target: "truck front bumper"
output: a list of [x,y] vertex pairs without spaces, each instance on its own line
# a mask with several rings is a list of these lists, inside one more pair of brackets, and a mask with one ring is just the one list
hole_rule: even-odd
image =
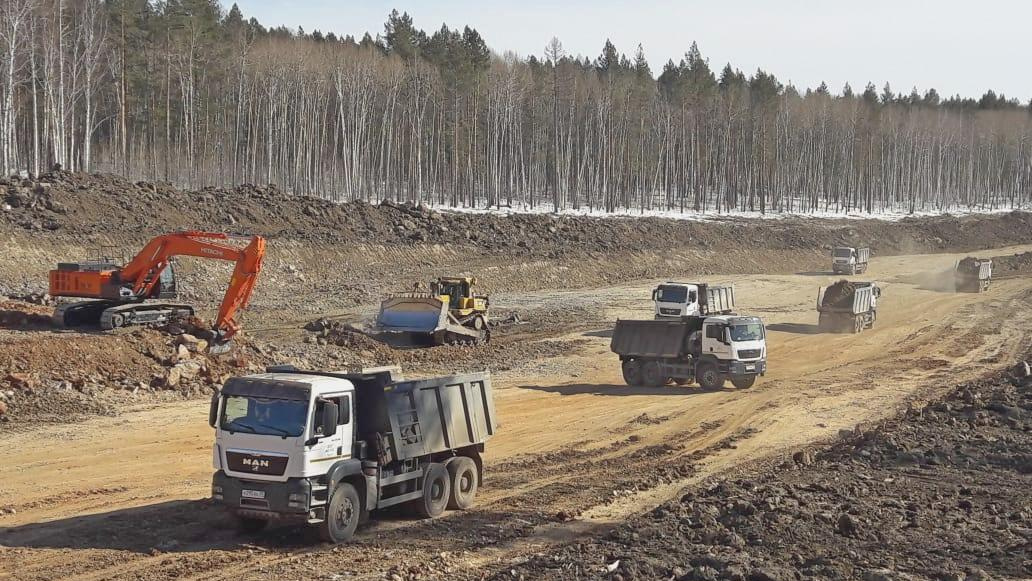
[[757,360],[755,361],[733,361],[728,364],[728,374],[733,376],[754,375],[764,375],[766,370],[766,360]]
[[305,519],[309,513],[312,495],[312,486],[310,480],[303,478],[293,478],[283,482],[272,482],[244,480],[226,475],[224,471],[214,473],[212,485],[212,496],[215,501],[243,516],[266,519]]

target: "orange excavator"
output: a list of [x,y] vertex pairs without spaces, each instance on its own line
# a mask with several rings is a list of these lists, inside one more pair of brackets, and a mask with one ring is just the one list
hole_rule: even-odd
[[197,231],[183,231],[155,237],[127,264],[120,266],[112,258],[101,258],[73,263],[60,263],[57,269],[49,271],[50,296],[95,299],[59,305],[53,316],[55,323],[62,326],[100,325],[104,330],[134,325],[161,324],[195,315],[193,306],[163,302],[176,297],[176,280],[172,259],[176,256],[187,256],[236,262],[235,269],[213,325],[215,343],[224,344],[241,329],[236,317],[237,311],[247,305],[260,271],[266,243],[262,237],[253,236],[247,245],[241,248],[223,242],[239,238],[228,234]]

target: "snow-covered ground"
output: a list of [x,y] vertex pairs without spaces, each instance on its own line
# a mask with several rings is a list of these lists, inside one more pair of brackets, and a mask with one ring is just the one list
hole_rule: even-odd
[[719,212],[712,210],[701,212],[686,209],[683,213],[677,209],[669,210],[618,209],[610,213],[600,209],[563,209],[554,213],[548,203],[532,207],[520,204],[512,207],[490,208],[467,208],[438,204],[428,204],[437,211],[500,215],[521,214],[555,214],[563,216],[618,217],[650,217],[683,220],[705,221],[731,218],[752,219],[770,219],[774,220],[790,218],[841,219],[873,219],[889,221],[896,221],[909,217],[923,217],[949,215],[953,216],[1003,214],[1016,210],[1032,210],[1028,207],[1007,207],[988,209],[954,207],[945,211],[921,210],[911,213],[903,209],[877,209],[871,213],[856,211],[845,212],[832,210],[807,212],[773,212],[725,211]]

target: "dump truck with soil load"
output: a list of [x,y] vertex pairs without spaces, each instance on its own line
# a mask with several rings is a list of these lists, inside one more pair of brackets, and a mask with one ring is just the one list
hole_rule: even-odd
[[300,523],[317,526],[323,539],[338,543],[350,540],[360,522],[372,511],[403,504],[422,517],[436,517],[446,509],[467,509],[472,505],[483,476],[481,454],[497,426],[490,376],[487,372],[407,381],[390,370],[349,373],[305,371],[290,366],[270,367],[266,373],[229,379],[211,401],[209,422],[215,430],[213,500],[231,510],[243,531],[258,531],[271,521]]
[[697,381],[705,389],[719,389],[729,378],[736,387],[747,388],[753,385],[757,377],[765,374],[766,366],[765,329],[761,318],[749,316],[719,315],[700,317],[685,317],[675,320],[618,320],[611,341],[611,350],[619,355],[625,382],[633,386],[660,386],[672,382],[682,385]]
[[865,282],[841,280],[827,287],[820,287],[817,295],[818,327],[821,332],[846,332],[859,333],[868,328],[872,328],[877,318],[877,301],[882,291],[876,282]]
[[955,269],[955,288],[956,292],[968,292],[979,293],[988,290],[991,282],[992,272],[992,261],[989,259],[981,259],[973,257],[966,257],[958,262]]
[[430,283],[430,292],[415,291],[393,295],[382,301],[375,325],[380,332],[405,335],[419,342],[428,342],[434,345],[482,343],[490,340],[490,330],[488,325],[489,297],[475,293],[473,289],[477,282],[475,277],[442,277]]
[[835,274],[848,274],[852,275],[865,272],[868,267],[870,256],[870,249],[865,247],[853,248],[855,247],[835,247],[832,252],[832,269]]
[[733,285],[714,285],[703,283],[666,282],[659,285],[652,293],[655,310],[655,319],[677,319],[684,316],[692,316],[726,314],[731,313],[735,306],[735,294]]

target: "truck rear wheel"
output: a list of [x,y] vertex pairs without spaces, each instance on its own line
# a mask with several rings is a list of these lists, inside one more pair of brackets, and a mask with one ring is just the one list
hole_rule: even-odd
[[451,491],[449,474],[445,466],[439,463],[431,463],[427,471],[423,485],[423,497],[414,501],[417,514],[425,518],[437,517],[443,513],[449,502]]
[[656,387],[661,386],[666,384],[666,378],[661,376],[659,363],[652,361],[645,363],[642,367],[642,382],[645,386]]
[[633,359],[623,361],[622,366],[623,377],[626,383],[631,386],[637,386],[642,384],[642,371],[640,361]]
[[736,376],[731,378],[731,381],[734,386],[739,389],[747,389],[751,387],[755,384],[757,376],[753,375],[746,375],[744,376]]
[[864,319],[858,315],[854,317],[853,332],[855,334],[861,333],[865,326]]
[[453,510],[466,510],[473,506],[478,487],[478,478],[476,464],[470,457],[458,457],[447,465],[451,487],[450,495],[447,508]]
[[327,505],[326,516],[319,529],[320,537],[325,541],[335,543],[342,543],[351,539],[354,535],[361,517],[361,501],[354,486],[346,482],[341,482],[335,488]]
[[696,373],[697,379],[701,387],[708,390],[715,390],[720,389],[724,386],[725,378],[718,370],[716,366],[712,364],[702,364]]

